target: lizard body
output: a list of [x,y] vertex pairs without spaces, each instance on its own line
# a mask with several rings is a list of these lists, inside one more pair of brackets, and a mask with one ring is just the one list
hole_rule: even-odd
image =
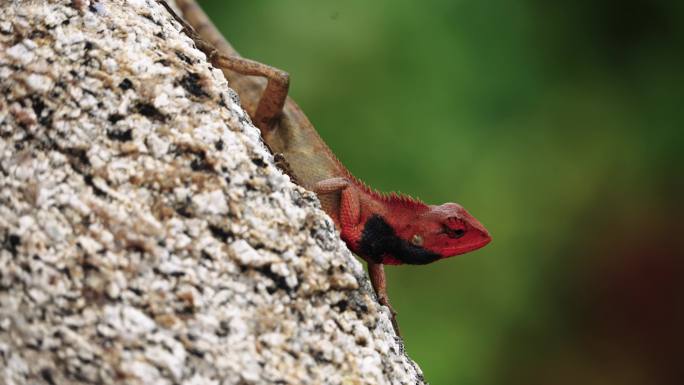
[[458,204],[429,205],[405,195],[380,193],[361,182],[346,169],[329,148],[300,108],[287,94],[289,79],[287,74],[271,67],[242,58],[225,39],[193,0],[176,0],[185,18],[197,31],[199,38],[195,38],[198,47],[206,52],[212,63],[222,69],[231,86],[239,94],[242,105],[262,132],[263,139],[274,154],[282,154],[292,175],[300,185],[317,193],[323,209],[332,219],[350,250],[367,261],[372,284],[380,302],[391,309],[394,328],[399,331],[387,296],[383,264],[424,264],[481,248],[491,240],[488,232],[477,220]]

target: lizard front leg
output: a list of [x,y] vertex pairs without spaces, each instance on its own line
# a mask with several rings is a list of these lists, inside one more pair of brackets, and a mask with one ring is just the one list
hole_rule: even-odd
[[347,178],[337,177],[323,180],[316,183],[313,187],[314,192],[321,194],[340,192],[340,202],[338,216],[340,226],[340,230],[343,236],[350,235],[355,232],[360,224],[361,214],[361,209],[358,191]]
[[378,298],[379,303],[385,306],[389,309],[391,316],[391,321],[394,329],[397,335],[401,337],[400,331],[396,317],[397,313],[390,304],[386,288],[386,281],[384,268],[384,264],[378,263],[368,262],[368,271],[372,285]]
[[[346,178],[338,177],[322,180],[315,184],[314,191],[318,194],[330,193],[340,191],[340,196],[339,221],[342,228],[341,231],[344,238],[349,233],[356,233],[361,225],[361,209],[358,189]],[[388,307],[390,311],[392,324],[397,335],[401,335],[396,317],[396,313],[390,303],[387,292],[384,265],[381,263],[377,263],[369,259],[365,258],[368,264],[368,271],[373,288],[380,304]]]

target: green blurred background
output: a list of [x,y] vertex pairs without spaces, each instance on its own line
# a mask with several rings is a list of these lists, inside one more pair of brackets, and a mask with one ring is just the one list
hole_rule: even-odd
[[684,267],[683,152],[684,17],[682,1],[634,0],[580,0],[564,2],[542,0],[378,1],[251,1],[236,2],[210,1],[200,2],[242,55],[287,70],[292,78],[291,93],[341,160],[357,176],[383,191],[400,190],[432,203],[458,201],[485,224],[493,235],[493,242],[481,251],[425,266],[388,267],[390,292],[409,352],[432,384],[683,384],[684,375]]

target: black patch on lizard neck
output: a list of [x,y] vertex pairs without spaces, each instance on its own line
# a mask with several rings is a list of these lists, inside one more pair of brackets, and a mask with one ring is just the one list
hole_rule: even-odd
[[377,263],[381,263],[384,255],[389,255],[407,264],[427,264],[441,258],[439,254],[429,251],[422,247],[414,245],[398,237],[392,227],[381,216],[376,214],[369,218],[364,227],[361,240],[359,244],[359,253],[366,257],[368,257]]

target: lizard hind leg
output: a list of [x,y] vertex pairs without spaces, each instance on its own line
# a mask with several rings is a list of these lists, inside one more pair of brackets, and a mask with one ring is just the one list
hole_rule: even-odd
[[253,118],[255,125],[262,130],[262,134],[266,134],[275,128],[277,122],[281,115],[289,90],[289,74],[286,72],[271,66],[237,56],[228,56],[220,55],[211,59],[212,63],[222,69],[228,69],[243,75],[260,76],[267,78],[267,84],[260,97]]
[[[236,50],[229,44],[195,0],[176,0],[183,16],[198,34],[201,41],[194,39],[196,43],[207,55],[212,64],[224,70],[232,71],[242,75],[259,76],[267,79],[267,84],[260,97],[256,108],[252,109],[252,118],[256,126],[262,130],[262,136],[274,129],[283,109],[289,90],[289,74],[279,69],[251,60],[240,57]],[[244,102],[252,98],[247,98],[238,91]]]

